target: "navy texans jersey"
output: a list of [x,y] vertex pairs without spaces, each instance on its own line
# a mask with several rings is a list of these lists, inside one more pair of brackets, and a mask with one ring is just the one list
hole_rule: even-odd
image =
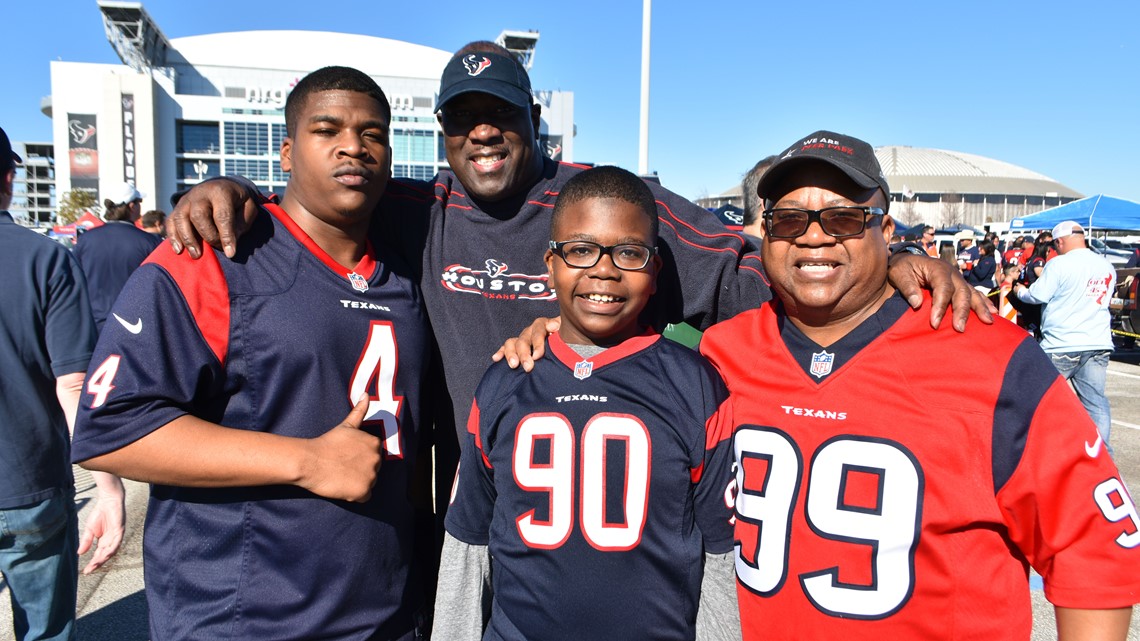
[[731,551],[731,507],[725,493],[731,478],[726,390],[714,371],[698,354],[653,334],[632,338],[591,358],[581,358],[555,334],[548,341],[550,357],[539,360],[531,374],[494,364],[479,385],[468,426],[469,433],[446,521],[447,532],[464,543],[488,546],[492,557],[493,605],[485,639],[523,640],[640,639],[694,639],[704,554]]
[[228,427],[306,438],[316,437],[342,421],[363,392],[372,397],[365,428],[384,439],[385,457],[370,501],[360,504],[325,499],[293,486],[212,489],[152,485],[144,542],[145,578],[153,639],[392,639],[412,629],[420,591],[409,568],[413,544],[409,480],[417,439],[421,380],[431,345],[417,286],[371,252],[352,270],[337,265],[279,207],[268,205],[271,216],[261,216],[241,240],[235,260],[221,259],[210,249],[197,265],[163,245],[135,272],[117,302],[98,343],[83,395],[73,449],[75,461],[117,450],[187,413]]
[[[897,294],[847,336],[825,349],[813,343],[771,303],[706,331],[701,348],[723,375],[732,397],[737,487],[735,545],[739,605],[745,640],[1029,639],[1032,627],[1027,563],[1043,576],[1046,597],[1057,606],[1095,609],[1124,607],[1140,601],[1140,535],[1136,508],[1087,413],[1031,336],[1002,318],[990,326],[972,319],[964,333],[929,327],[929,297],[921,310],[913,312]],[[935,361],[949,356],[972,365],[969,385]]]

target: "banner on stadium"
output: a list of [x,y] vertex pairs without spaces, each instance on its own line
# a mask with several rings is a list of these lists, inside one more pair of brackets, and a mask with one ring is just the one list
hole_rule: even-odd
[[96,118],[95,114],[76,114],[68,113],[69,159],[71,190],[81,190],[91,192],[98,203],[99,195],[99,174]]

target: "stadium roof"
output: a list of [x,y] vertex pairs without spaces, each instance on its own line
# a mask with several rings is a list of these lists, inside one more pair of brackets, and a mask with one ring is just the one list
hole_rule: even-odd
[[[916,193],[996,194],[1001,195],[1051,196],[1080,199],[1082,194],[1039,173],[1002,161],[960,152],[904,146],[885,146],[874,149],[893,193],[901,193],[905,188]],[[737,184],[720,195],[721,199],[741,196],[741,185]]]
[[398,40],[369,36],[327,32],[276,30],[210,34],[171,39],[171,51],[167,57],[168,64],[188,64],[193,66],[232,67],[306,72],[330,65],[341,65],[355,67],[374,76],[438,79],[451,56],[450,52]]
[[876,148],[875,152],[893,192],[900,193],[906,188],[916,193],[999,194],[1012,195],[1053,196],[1080,198],[1081,194],[1039,173],[1002,161],[960,152],[904,146],[885,146]]

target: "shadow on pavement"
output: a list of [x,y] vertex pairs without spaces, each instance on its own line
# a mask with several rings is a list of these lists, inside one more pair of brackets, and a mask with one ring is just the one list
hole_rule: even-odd
[[140,590],[103,607],[82,617],[77,620],[77,631],[79,639],[97,639],[121,641],[147,641],[149,637],[148,628],[148,611],[144,591]]

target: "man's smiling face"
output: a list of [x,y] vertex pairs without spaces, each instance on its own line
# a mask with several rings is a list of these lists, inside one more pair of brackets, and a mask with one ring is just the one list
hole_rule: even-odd
[[450,167],[467,191],[468,196],[487,202],[497,202],[527,191],[538,178],[542,169],[542,160],[537,148],[537,132],[539,128],[539,107],[533,104],[529,108],[519,107],[486,93],[472,92],[455,96],[441,108],[438,118],[445,136],[445,150]]

